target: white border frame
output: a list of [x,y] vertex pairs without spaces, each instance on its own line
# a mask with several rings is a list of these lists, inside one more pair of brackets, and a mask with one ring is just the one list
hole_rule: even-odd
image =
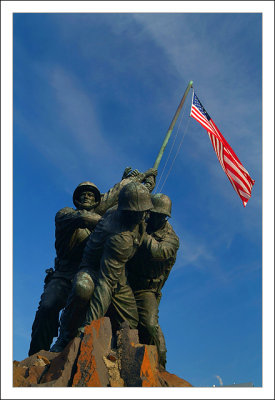
[[[2,215],[1,213],[2,252],[1,256],[2,266],[1,294],[2,306],[1,320],[2,324],[1,359],[1,393],[3,399],[44,399],[52,397],[63,399],[86,398],[118,398],[125,399],[152,398],[160,399],[169,398],[180,399],[184,398],[193,399],[201,398],[210,399],[231,398],[274,399],[274,213],[274,65],[274,3],[270,1],[226,1],[222,2],[210,1],[158,1],[53,1],[2,1],[1,6],[1,97],[2,113],[1,128],[2,134],[1,163]],[[203,12],[208,13],[226,12],[247,13],[263,13],[263,266],[263,388],[120,388],[65,388],[12,388],[12,362],[11,358],[12,342],[12,334],[10,329],[12,325],[12,267],[12,136],[13,129],[12,122],[12,13],[17,12],[65,12],[69,13],[92,12],[106,12],[110,13],[115,12],[132,13],[136,12],[155,13]]]

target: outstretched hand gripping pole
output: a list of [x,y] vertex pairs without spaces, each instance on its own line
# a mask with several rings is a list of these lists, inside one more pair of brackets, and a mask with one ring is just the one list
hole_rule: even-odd
[[181,110],[183,105],[185,101],[189,91],[193,84],[193,81],[190,81],[187,87],[179,105],[171,123],[166,135],[155,162],[153,168],[157,170],[159,165],[164,151],[170,137],[173,129]]

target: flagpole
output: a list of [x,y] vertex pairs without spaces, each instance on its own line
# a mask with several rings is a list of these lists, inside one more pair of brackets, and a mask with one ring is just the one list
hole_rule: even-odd
[[157,170],[159,165],[164,151],[170,137],[173,129],[181,110],[184,103],[191,87],[192,87],[193,83],[193,81],[190,81],[186,89],[179,105],[171,123],[168,130],[162,145],[160,149],[159,153],[155,161],[153,168]]

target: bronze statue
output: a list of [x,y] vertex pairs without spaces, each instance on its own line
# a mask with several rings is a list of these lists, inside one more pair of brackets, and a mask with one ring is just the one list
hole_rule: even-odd
[[167,220],[167,217],[171,217],[171,201],[169,197],[163,194],[159,193],[151,195],[153,207],[150,211],[150,217],[148,221],[146,232],[144,236],[142,244],[132,259],[127,263],[128,281],[134,292],[139,315],[139,323],[138,327],[139,333],[140,343],[147,344],[153,344],[157,346],[160,366],[165,369],[166,361],[166,347],[164,337],[158,321],[158,308],[161,297],[161,290],[167,279],[176,259],[176,254],[179,247],[179,240],[172,227]]
[[156,171],[151,169],[144,173],[141,173],[128,167],[125,170],[121,181],[118,183],[105,194],[101,194],[96,185],[90,182],[82,182],[75,190],[73,196],[73,201],[76,209],[66,207],[60,210],[55,217],[56,234],[55,249],[56,247],[55,269],[46,269],[47,275],[44,282],[44,291],[41,297],[38,309],[36,313],[32,328],[32,334],[29,352],[29,356],[37,352],[42,349],[49,350],[54,336],[58,336],[59,316],[59,311],[65,307],[67,299],[72,287],[72,281],[76,272],[77,272],[88,237],[106,211],[117,204],[120,191],[125,185],[132,181],[141,182],[151,190],[153,190],[156,175]]
[[145,214],[152,206],[150,193],[145,186],[137,182],[130,182],[120,191],[117,209],[109,210],[97,225],[94,231],[90,236],[84,251],[79,271],[75,277],[72,290],[70,294],[65,308],[61,316],[60,336],[50,350],[56,352],[62,351],[69,341],[79,333],[83,327],[92,321],[103,317],[111,305],[116,312],[118,322],[128,321],[131,328],[136,328],[138,323],[138,313],[135,298],[131,288],[128,284],[125,272],[125,264],[131,259],[142,242],[145,231]]

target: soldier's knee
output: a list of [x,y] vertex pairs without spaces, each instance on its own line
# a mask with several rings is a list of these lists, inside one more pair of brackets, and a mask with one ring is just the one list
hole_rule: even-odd
[[94,291],[94,283],[91,277],[88,273],[84,272],[79,272],[77,275],[74,286],[74,294],[80,301],[84,302],[88,302],[90,299]]
[[157,335],[158,331],[158,324],[151,318],[140,318],[139,322],[141,329],[148,333],[151,337],[153,337]]
[[150,321],[149,321],[146,326],[146,328],[150,336],[155,337],[157,336],[158,332],[158,325]]

